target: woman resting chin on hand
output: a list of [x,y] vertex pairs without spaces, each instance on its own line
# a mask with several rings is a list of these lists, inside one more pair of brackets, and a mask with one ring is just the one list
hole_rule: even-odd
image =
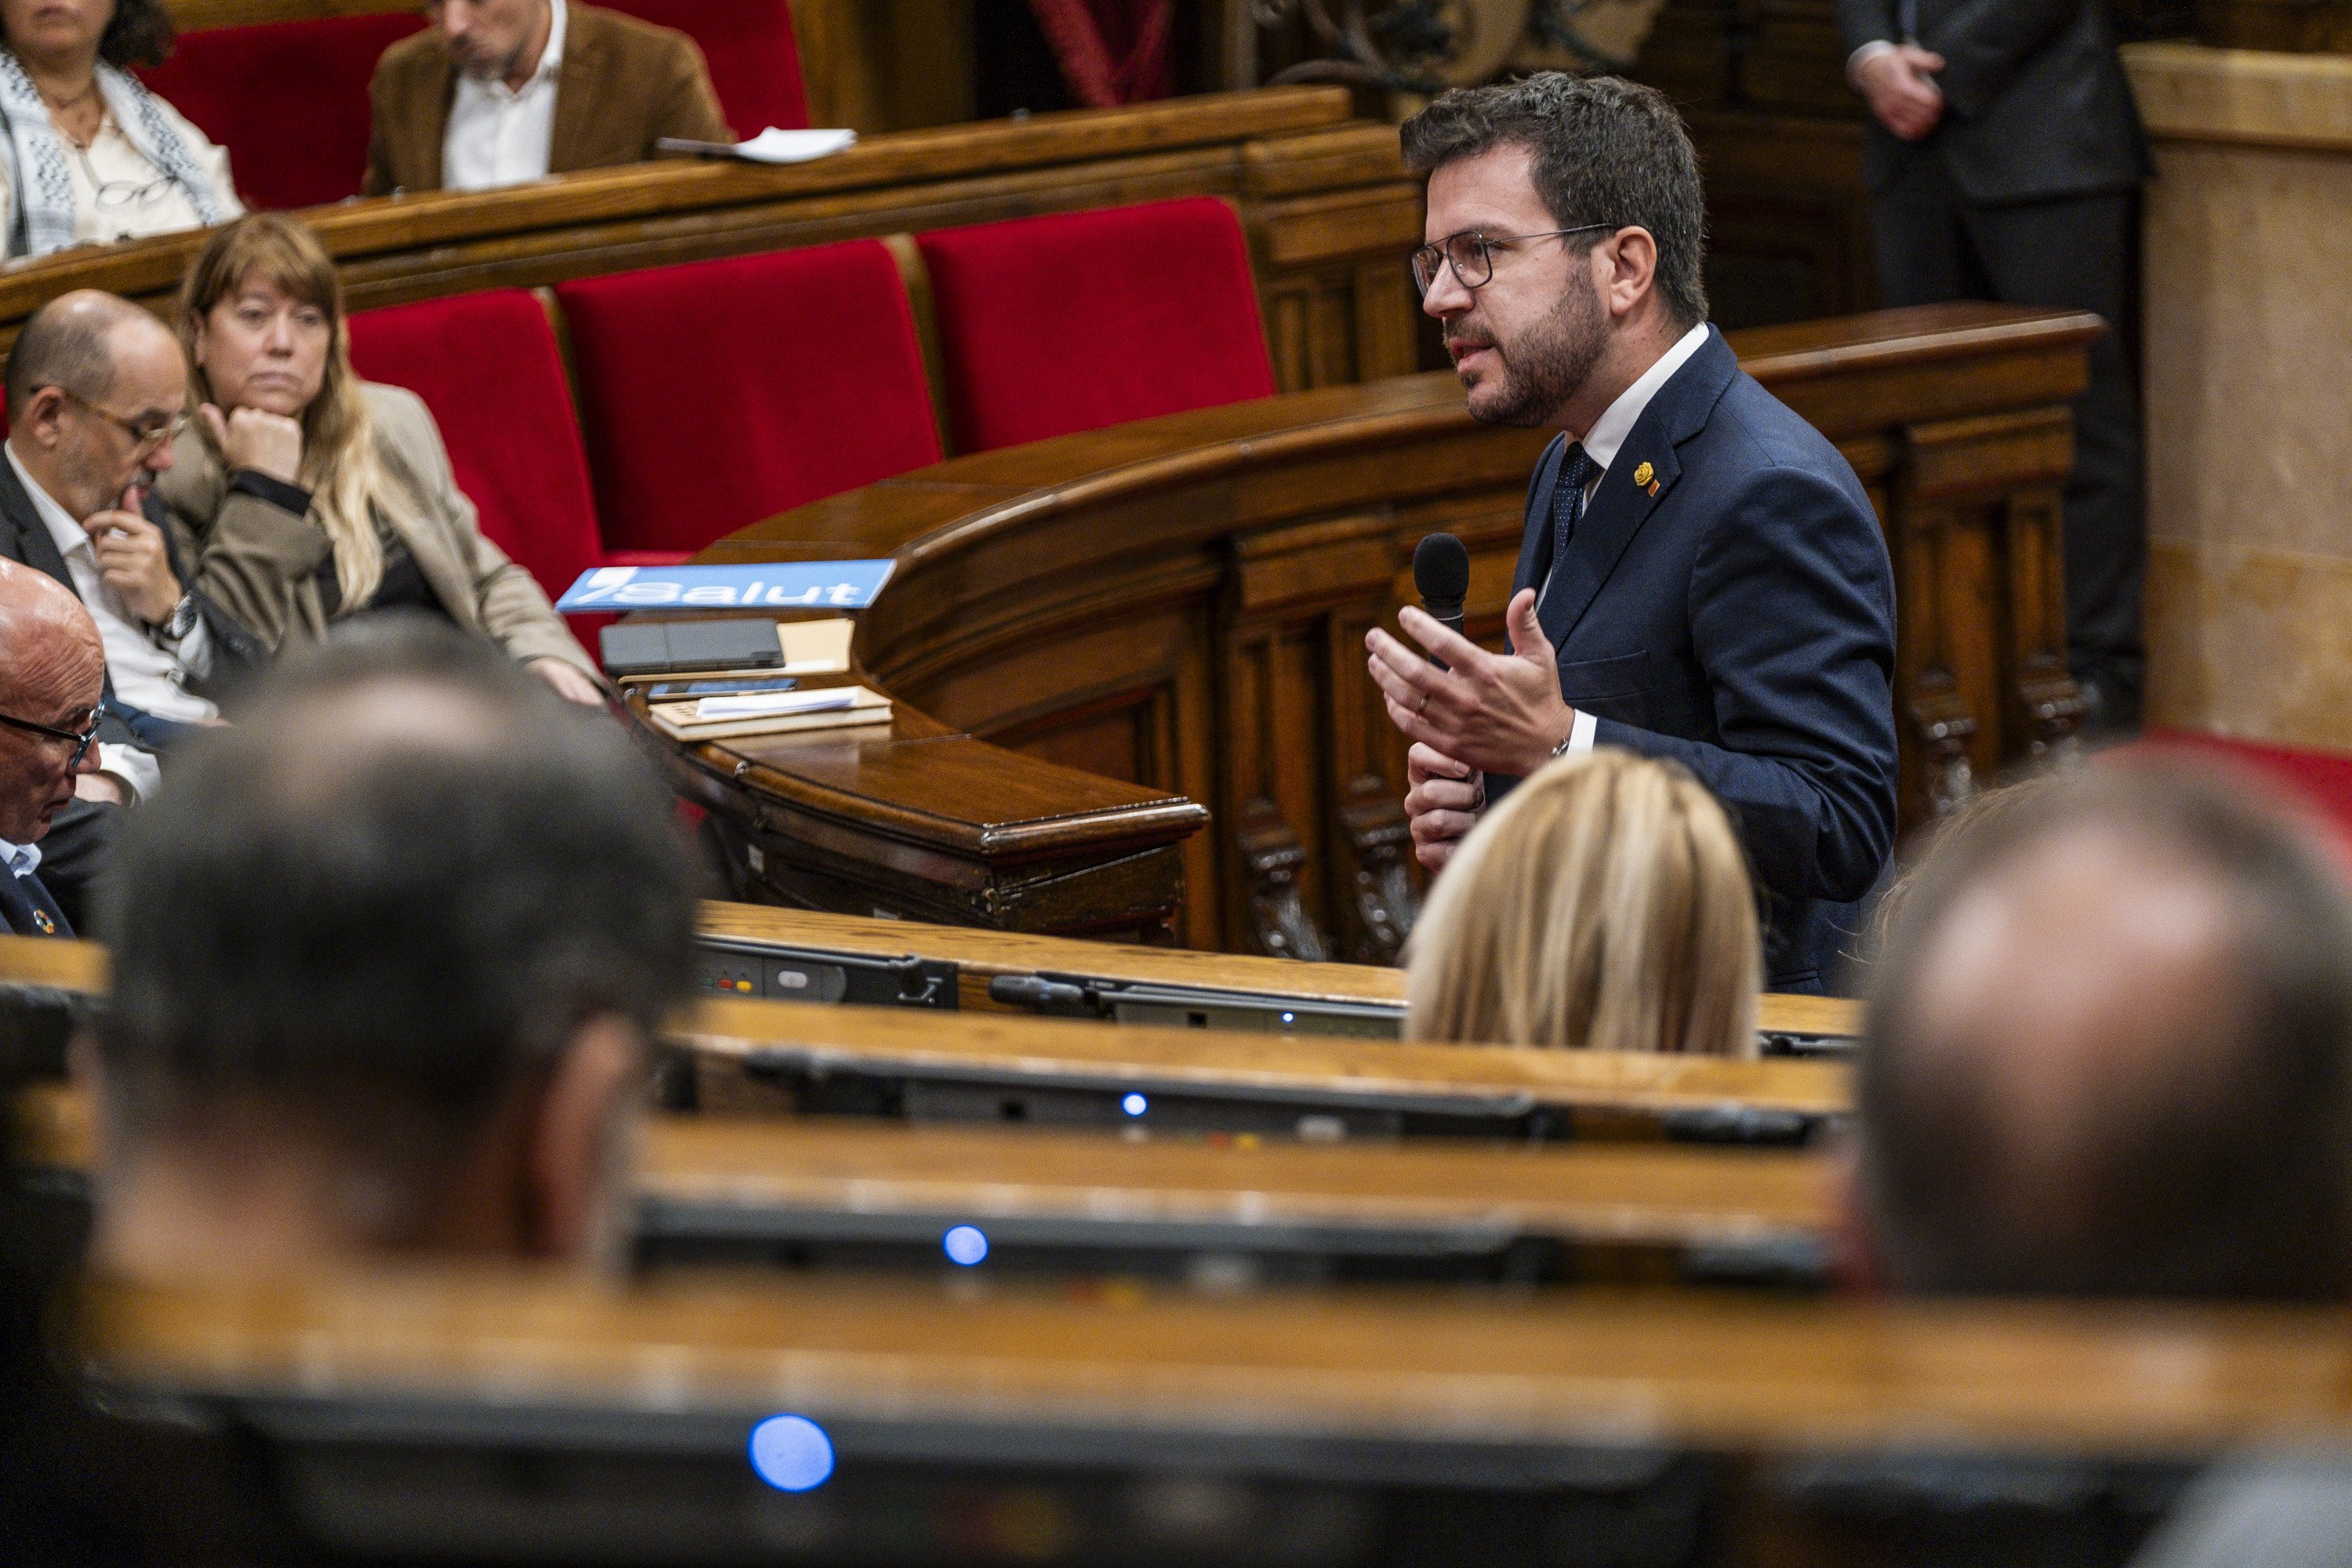
[[481,534],[475,508],[458,489],[436,424],[414,393],[361,381],[351,365],[341,283],[322,247],[302,225],[276,215],[252,215],[217,231],[195,260],[183,286],[177,320],[201,416],[180,438],[155,489],[195,542],[198,584],[272,648],[323,637],[331,626],[363,616],[399,613],[436,615],[495,641],[571,700],[598,706],[607,699],[596,669],[532,578]]

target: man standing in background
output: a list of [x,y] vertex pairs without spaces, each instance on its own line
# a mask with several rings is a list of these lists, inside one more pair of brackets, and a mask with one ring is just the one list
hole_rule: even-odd
[[[1870,108],[1864,174],[1873,198],[1880,295],[1888,307],[1969,299],[2096,312],[2114,328],[2122,321],[2136,190],[2152,172],[2146,141],[2117,54],[2105,0],[1836,0],[1849,79]],[[2088,703],[2089,731],[2134,732],[2140,723],[2145,663],[2140,609],[2147,546],[2138,410],[2121,343],[2113,331],[2091,347],[2089,386],[2074,402],[2075,468],[2065,496],[2065,563],[2070,663]]]

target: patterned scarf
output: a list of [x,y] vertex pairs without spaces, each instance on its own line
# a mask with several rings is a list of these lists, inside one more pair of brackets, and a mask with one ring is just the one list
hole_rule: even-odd
[[[0,117],[5,117],[8,149],[15,174],[6,250],[11,257],[41,256],[76,244],[73,191],[65,144],[52,125],[47,106],[13,51],[0,47]],[[164,116],[156,98],[131,75],[101,61],[96,68],[97,83],[112,119],[126,139],[161,174],[181,188],[205,226],[218,224],[227,216],[189,150]]]

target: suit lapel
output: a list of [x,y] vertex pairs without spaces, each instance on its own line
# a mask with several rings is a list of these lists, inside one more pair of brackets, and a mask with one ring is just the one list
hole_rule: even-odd
[[16,559],[51,576],[79,595],[64,560],[46,524],[42,521],[30,494],[18,479],[13,465],[0,456],[0,514],[15,532],[13,553]]
[[549,173],[564,173],[582,167],[586,156],[585,139],[597,100],[604,58],[602,22],[589,7],[574,5],[567,9],[567,37],[558,72],[557,96],[549,153]]
[[1602,477],[1538,607],[1539,621],[1555,647],[1564,643],[1589,609],[1642,527],[1672,489],[1681,472],[1676,447],[1702,429],[1737,368],[1737,359],[1712,327],[1706,342],[1653,396]]
[[457,88],[457,74],[445,49],[433,50],[433,65],[426,78],[420,111],[408,118],[411,139],[407,151],[407,169],[413,176],[403,183],[407,190],[418,191],[446,190],[447,178],[445,157],[447,125]]

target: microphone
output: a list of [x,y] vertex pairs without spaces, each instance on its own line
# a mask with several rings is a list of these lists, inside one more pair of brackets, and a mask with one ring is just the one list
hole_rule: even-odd
[[[1437,532],[1425,536],[1415,549],[1412,566],[1416,587],[1427,614],[1458,635],[1463,633],[1466,594],[1469,584],[1469,563],[1465,546],[1452,533]],[[1432,654],[1431,662],[1445,668],[1444,662]]]

